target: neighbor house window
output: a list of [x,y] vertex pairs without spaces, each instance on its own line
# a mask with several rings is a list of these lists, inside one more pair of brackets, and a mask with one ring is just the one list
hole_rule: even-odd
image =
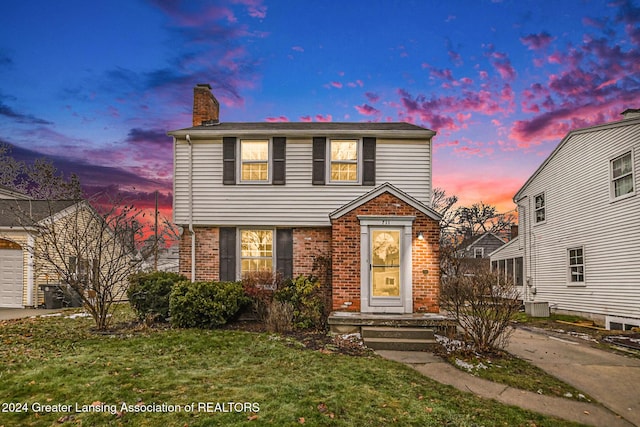
[[568,249],[569,263],[569,269],[570,283],[574,283],[579,284],[584,283],[585,279],[584,270],[584,256],[583,247],[575,248]]
[[264,270],[273,271],[273,244],[274,230],[258,230],[248,229],[240,231],[241,249],[240,247],[241,265],[241,276],[247,273],[260,271]]
[[634,184],[632,158],[632,153],[629,152],[618,157],[611,161],[612,190],[614,199],[634,192]]
[[358,182],[358,140],[351,140],[335,139],[330,141],[330,172],[331,182]]
[[483,258],[484,254],[484,248],[480,247],[481,248],[474,248],[474,258]]
[[269,140],[241,140],[240,144],[241,162],[241,181],[252,182],[268,182],[269,178]]
[[542,193],[535,196],[535,222],[538,223],[544,222],[546,219],[546,206],[545,193]]

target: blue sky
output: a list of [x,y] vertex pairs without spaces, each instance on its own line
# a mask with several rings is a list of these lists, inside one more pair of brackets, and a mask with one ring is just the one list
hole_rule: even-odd
[[230,0],[222,1],[116,1],[106,2],[25,0],[4,5],[0,20],[0,140],[13,145],[18,158],[48,155],[66,172],[76,171],[87,188],[93,191],[111,184],[145,199],[158,188],[165,211],[170,208],[172,151],[166,131],[191,126],[192,88],[198,83],[210,83],[221,104],[221,121],[407,121],[436,130],[433,184],[459,196],[463,204],[485,201],[505,211],[513,208],[511,197],[570,129],[621,119],[623,109],[640,107],[640,3],[632,0],[594,1],[575,0],[547,1],[305,1]]

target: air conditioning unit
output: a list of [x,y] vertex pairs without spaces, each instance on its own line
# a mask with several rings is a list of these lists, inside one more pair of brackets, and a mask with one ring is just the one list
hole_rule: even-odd
[[550,314],[549,309],[549,302],[537,302],[525,301],[525,313],[532,317],[549,317]]

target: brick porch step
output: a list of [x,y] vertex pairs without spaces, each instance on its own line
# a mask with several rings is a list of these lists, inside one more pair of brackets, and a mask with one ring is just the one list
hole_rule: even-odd
[[435,339],[433,330],[425,328],[391,327],[370,327],[362,326],[361,331],[363,340],[366,346],[375,350],[419,351],[426,350],[432,350],[437,343]]

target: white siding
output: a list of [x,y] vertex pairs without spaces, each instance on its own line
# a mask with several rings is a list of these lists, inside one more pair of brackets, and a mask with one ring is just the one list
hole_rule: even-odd
[[[286,148],[286,185],[222,185],[222,144],[220,139],[211,141],[193,141],[193,225],[244,225],[329,226],[329,213],[374,188],[370,186],[352,185],[333,185],[315,186],[311,184],[312,166],[312,146],[310,138],[300,139],[288,138]],[[398,140],[378,139],[376,146],[376,185],[388,182],[430,206],[431,184],[431,145],[429,140]],[[174,223],[183,224],[189,223],[189,145],[184,141],[177,141],[175,148],[174,199]]]
[[[573,134],[522,191],[520,203],[530,215],[520,217],[520,230],[525,242],[525,277],[530,276],[537,293],[534,297],[536,301],[546,301],[558,309],[606,315],[640,318],[640,190],[640,123],[636,121],[631,124],[593,130],[589,132]],[[610,195],[610,159],[633,149],[634,183],[635,195],[613,202]],[[574,247],[583,247],[585,260],[585,284],[581,286],[569,283],[567,250]],[[546,196],[546,222],[538,225],[532,223],[534,196],[544,191]]]

